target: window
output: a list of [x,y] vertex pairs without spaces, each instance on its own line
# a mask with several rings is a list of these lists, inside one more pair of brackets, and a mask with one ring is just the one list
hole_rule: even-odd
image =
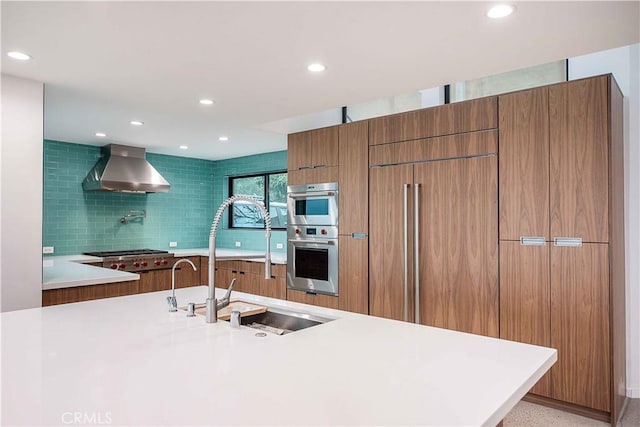
[[[249,176],[233,177],[229,178],[229,194],[249,196],[255,198],[263,203],[267,203],[273,229],[285,229],[287,221],[287,172],[277,172]],[[245,202],[236,202],[231,207],[231,214],[229,218],[229,228],[265,229],[265,225],[262,213],[255,205]]]

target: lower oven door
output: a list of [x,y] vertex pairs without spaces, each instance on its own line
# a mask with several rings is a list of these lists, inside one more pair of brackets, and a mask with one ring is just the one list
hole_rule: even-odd
[[288,239],[287,260],[287,287],[291,289],[338,296],[338,239]]

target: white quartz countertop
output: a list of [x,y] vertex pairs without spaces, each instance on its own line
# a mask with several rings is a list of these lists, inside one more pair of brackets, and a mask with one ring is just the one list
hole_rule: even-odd
[[[216,248],[216,260],[237,259],[241,259],[259,262],[264,262],[265,251],[257,251],[221,248]],[[195,249],[171,249],[170,251],[179,257],[194,256],[208,256],[209,252],[208,248],[199,248]],[[287,264],[287,258],[286,253],[276,252],[271,252],[271,258],[272,264]]]
[[[233,330],[226,321],[207,325],[201,315],[188,319],[183,311],[168,313],[166,299],[170,290],[116,298],[2,313],[2,425],[64,425],[79,416],[82,424],[141,425],[241,425],[245,426],[354,425],[496,425],[556,361],[556,351],[551,349],[249,295],[235,293],[233,297],[274,306],[278,305],[337,318],[333,321],[287,335],[256,337],[256,330],[245,327]],[[178,306],[205,300],[207,287],[177,289]]]
[[[58,289],[99,284],[138,280],[139,274],[86,265],[84,263],[101,262],[103,258],[78,254],[80,255],[48,256],[43,259],[43,290]],[[257,262],[264,262],[264,252],[217,248],[216,253],[217,260],[244,259]],[[180,249],[170,251],[177,257],[200,256],[209,256],[208,248],[197,248],[195,249]],[[272,264],[286,264],[286,253],[272,253]]]
[[134,281],[140,279],[138,274],[92,266],[64,259],[57,259],[51,257],[43,259],[43,281],[42,290],[65,288],[128,281]]

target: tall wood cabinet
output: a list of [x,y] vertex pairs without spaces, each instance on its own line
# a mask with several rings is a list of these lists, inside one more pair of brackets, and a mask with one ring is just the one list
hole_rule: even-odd
[[530,392],[550,403],[616,423],[625,398],[624,292],[623,166],[622,155],[622,95],[611,76],[600,76],[499,96],[500,127],[500,334],[502,338],[552,347],[558,349],[558,361],[551,370]]
[[[478,334],[499,336],[498,295],[498,200],[497,131],[490,130],[370,147],[370,277],[369,286],[370,314]],[[407,164],[394,165],[399,159]]]

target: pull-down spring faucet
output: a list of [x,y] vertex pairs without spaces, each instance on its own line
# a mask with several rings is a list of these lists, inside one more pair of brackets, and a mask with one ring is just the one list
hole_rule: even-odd
[[212,224],[209,240],[209,260],[208,283],[208,297],[206,301],[206,323],[217,323],[217,310],[227,306],[229,302],[232,285],[230,285],[226,296],[218,303],[215,297],[215,241],[218,228],[223,214],[227,207],[236,202],[242,201],[254,204],[261,212],[264,218],[266,231],[265,235],[266,241],[265,266],[265,279],[271,279],[271,262],[270,247],[271,219],[269,213],[261,203],[254,198],[246,196],[232,196],[223,202],[218,209]]

